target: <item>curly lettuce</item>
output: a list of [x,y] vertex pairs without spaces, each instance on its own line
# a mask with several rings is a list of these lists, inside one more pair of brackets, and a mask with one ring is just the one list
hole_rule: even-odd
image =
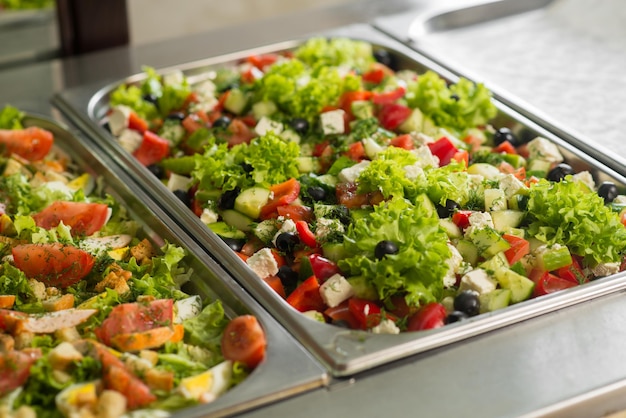
[[25,114],[18,109],[14,107],[7,105],[0,112],[0,129],[23,129],[22,120]]
[[549,245],[557,243],[567,246],[573,254],[584,257],[587,264],[594,265],[599,263],[616,262],[620,261],[626,251],[626,228],[621,223],[618,215],[604,204],[604,200],[581,183],[573,180],[570,175],[562,181],[555,183],[543,179],[530,189],[528,207],[529,235]]
[[[404,294],[408,304],[415,306],[439,300],[443,291],[443,279],[449,267],[447,261],[451,254],[447,244],[448,237],[440,227],[438,218],[432,206],[413,204],[401,197],[395,197],[376,206],[373,211],[349,226],[344,238],[346,257],[338,262],[341,269],[350,276],[361,276],[376,289],[379,297],[383,301],[394,295]],[[375,246],[383,240],[393,241],[399,248],[398,254],[388,255],[379,260],[375,256]]]
[[379,153],[376,157],[359,176],[357,180],[358,190],[361,193],[380,191],[386,199],[392,196],[403,196],[409,198],[414,197],[416,193],[416,186],[415,182],[407,177],[407,173],[405,167],[414,165],[418,160],[417,156],[413,153],[407,150],[400,148],[391,146]]
[[406,99],[409,106],[413,108],[419,108],[425,115],[430,117],[437,126],[451,129],[458,132],[463,132],[467,129],[484,124],[497,115],[497,109],[491,99],[491,92],[481,83],[476,84],[462,77],[456,84],[448,86],[445,80],[433,71],[427,71],[415,80],[410,82],[407,87]]
[[294,52],[294,56],[309,65],[317,67],[340,66],[349,66],[363,71],[367,69],[372,62],[374,62],[371,43],[345,38],[326,38],[318,37],[310,39],[301,46]]
[[452,200],[458,203],[463,207],[468,206],[474,194],[480,193],[480,188],[474,184],[469,174],[463,170],[463,166],[455,162],[451,162],[451,164],[442,167],[429,169],[425,170],[427,181],[426,193],[433,202],[444,205],[448,199]]

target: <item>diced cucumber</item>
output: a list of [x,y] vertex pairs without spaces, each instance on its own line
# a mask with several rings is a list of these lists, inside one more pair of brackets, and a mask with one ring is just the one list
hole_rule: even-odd
[[256,120],[260,120],[262,117],[271,115],[277,111],[277,105],[272,101],[261,101],[253,104],[252,108],[252,112]]
[[323,256],[331,261],[335,262],[346,257],[346,252],[345,247],[343,243],[324,243],[322,247]]
[[293,142],[297,144],[301,143],[301,138],[299,134],[292,129],[286,129],[280,133],[281,138],[282,138],[287,141]]
[[438,133],[439,129],[431,118],[425,116],[423,120],[422,127],[422,133],[429,136],[436,136]]
[[456,246],[457,249],[463,258],[464,261],[474,266],[476,265],[478,258],[478,249],[474,243],[468,240],[459,240]]
[[518,168],[523,167],[527,164],[525,158],[518,154],[503,154],[502,157],[507,163],[511,164],[514,168]]
[[365,277],[361,276],[355,276],[353,277],[347,278],[347,280],[353,288],[355,297],[368,300],[378,300],[378,295],[375,288],[369,283]]
[[489,258],[502,251],[504,251],[510,248],[510,244],[504,239],[500,235],[495,229],[487,227],[483,228],[474,228],[470,229],[468,238],[470,238],[478,248],[480,255],[486,258]]
[[220,213],[224,222],[233,227],[241,231],[246,232],[251,231],[254,223],[253,219],[235,210],[229,209],[224,211]]
[[270,220],[265,220],[257,224],[254,228],[253,232],[256,237],[266,244],[269,244],[278,230],[276,223],[274,219],[268,219]]
[[461,230],[450,218],[444,218],[439,220],[440,225],[445,231],[449,238],[454,239],[461,238],[463,234]]
[[212,223],[207,225],[213,232],[222,237],[227,238],[238,239],[242,239],[246,238],[245,233],[241,230],[223,221]]
[[535,252],[538,265],[545,271],[552,271],[572,264],[572,258],[567,246],[556,245],[550,248],[546,248]]
[[320,176],[319,177],[318,175],[317,180],[326,185],[331,187],[335,187],[337,185],[338,181],[337,177],[333,175],[329,174],[325,174]]
[[398,131],[405,133],[418,132],[423,132],[424,116],[420,109],[416,108],[412,110],[412,111],[408,118],[398,127]]
[[251,218],[256,219],[259,217],[261,209],[269,200],[270,192],[271,190],[259,187],[253,187],[244,190],[235,198],[234,209]]
[[511,290],[511,303],[517,303],[528,299],[532,294],[535,284],[533,281],[526,277],[517,273],[510,269],[500,269],[495,272],[496,278],[502,288]]
[[366,137],[362,141],[364,147],[365,153],[370,160],[375,159],[377,155],[381,152],[386,148],[379,144],[371,137]]
[[539,178],[545,178],[550,169],[551,165],[549,161],[538,159],[532,159],[528,161],[527,170],[527,175],[529,176],[533,175]]
[[500,189],[484,189],[484,197],[485,209],[488,211],[502,211],[507,209],[507,202],[504,190]]
[[479,268],[483,269],[493,276],[497,270],[504,269],[509,269],[509,264],[505,254],[501,252],[485,261],[480,264]]
[[220,197],[222,193],[219,189],[209,189],[211,190],[203,189],[198,189],[195,195],[195,198],[200,202],[217,201]]
[[351,103],[351,110],[353,115],[358,119],[366,119],[374,116],[374,107],[372,102],[367,100],[356,100]]
[[324,315],[320,312],[313,310],[308,311],[302,312],[303,315],[308,318],[314,320],[318,322],[325,323],[326,321]]
[[515,194],[508,199],[508,203],[509,209],[516,210],[524,211],[526,210],[528,205],[529,197],[528,195],[520,194]]
[[298,169],[300,173],[305,173],[318,172],[321,167],[317,158],[315,157],[308,157],[298,157],[297,159]]
[[167,158],[161,161],[161,164],[164,169],[171,172],[182,175],[188,175],[192,172],[195,167],[195,157],[192,155],[185,156],[173,158]]
[[486,179],[493,180],[499,177],[501,174],[500,170],[496,167],[490,164],[486,163],[474,163],[469,166],[467,170],[468,174],[475,174],[482,175]]
[[424,209],[428,211],[429,215],[433,217],[437,217],[436,208],[434,204],[430,199],[427,194],[423,193],[422,193],[415,198],[415,206],[420,206]]
[[229,111],[233,113],[238,115],[242,113],[246,107],[248,103],[248,98],[246,94],[241,90],[237,88],[234,88],[229,91],[229,93],[224,103],[224,108]]
[[490,312],[507,307],[511,303],[511,299],[512,291],[509,289],[495,289],[494,291],[479,296],[480,306],[480,313]]
[[492,219],[494,224],[494,229],[500,232],[505,232],[512,228],[517,228],[521,223],[524,217],[524,212],[516,210],[502,210],[491,212]]

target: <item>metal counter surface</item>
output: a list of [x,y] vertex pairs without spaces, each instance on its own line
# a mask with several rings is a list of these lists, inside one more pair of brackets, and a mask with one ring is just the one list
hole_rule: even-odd
[[[326,387],[246,413],[245,417],[394,416],[417,415],[431,417],[505,417],[530,416],[598,417],[626,407],[625,387],[626,373],[626,300],[622,292],[534,319],[475,338],[467,342],[428,352],[346,379],[335,379]],[[121,78],[138,71],[143,64],[158,68],[267,44],[357,22],[368,22],[383,15],[417,10],[427,7],[431,0],[363,0],[336,7],[297,13],[287,18],[259,21],[245,26],[230,28],[134,48],[118,48],[64,60],[56,60],[0,71],[0,106],[8,103],[31,112],[60,117],[48,102],[52,95],[67,88]]]

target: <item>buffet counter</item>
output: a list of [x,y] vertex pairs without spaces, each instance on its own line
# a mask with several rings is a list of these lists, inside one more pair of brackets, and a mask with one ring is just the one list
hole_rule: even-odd
[[[245,417],[394,416],[417,415],[431,417],[471,416],[478,417],[601,417],[626,408],[626,300],[622,289],[458,342],[423,352],[344,377],[329,376],[324,385],[244,413]],[[72,125],[49,101],[53,96],[73,89],[104,85],[140,72],[143,65],[162,68],[312,35],[339,28],[349,34],[351,24],[364,24],[413,48],[425,47],[423,53],[452,71],[485,82],[510,107],[529,110],[527,116],[538,115],[533,122],[546,124],[552,131],[577,138],[592,148],[610,149],[617,154],[607,156],[605,163],[619,172],[626,151],[614,146],[617,140],[612,136],[604,139],[589,121],[595,115],[617,115],[612,101],[596,100],[589,118],[579,118],[567,112],[554,112],[553,100],[539,96],[555,94],[548,89],[531,89],[519,83],[519,74],[514,71],[494,71],[482,61],[463,67],[468,51],[463,49],[451,50],[449,57],[443,52],[452,36],[433,35],[433,30],[422,31],[423,43],[408,35],[416,17],[432,16],[433,10],[468,6],[466,1],[404,0],[362,0],[331,7],[299,12],[280,19],[265,19],[248,24],[142,46],[117,48],[71,58],[46,61],[0,71],[0,105],[9,104],[31,113],[49,116]],[[586,104],[584,94],[572,81],[568,104],[580,108]],[[555,85],[560,77],[552,74]]]

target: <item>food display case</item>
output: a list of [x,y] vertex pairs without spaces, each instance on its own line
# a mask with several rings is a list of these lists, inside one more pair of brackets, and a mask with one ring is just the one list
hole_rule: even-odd
[[[131,187],[133,196],[162,222],[156,229],[172,230],[210,270],[226,277],[225,288],[246,303],[243,311],[251,309],[270,324],[279,341],[285,340],[285,351],[269,352],[268,362],[238,388],[205,411],[209,414],[260,417],[277,416],[404,415],[418,411],[426,416],[536,417],[540,416],[601,417],[626,407],[623,397],[626,360],[622,346],[626,328],[623,294],[626,282],[622,273],[581,286],[532,300],[433,331],[395,335],[377,335],[343,330],[316,322],[297,313],[261,283],[233,252],[129,155],[123,152],[101,125],[108,109],[108,93],[122,82],[140,82],[139,66],[145,62],[135,62],[131,72],[121,76],[119,68],[111,71],[112,76],[54,91],[53,105],[64,113],[55,117],[66,120],[85,140],[86,147],[115,172],[113,189]],[[192,79],[214,66],[234,62],[249,54],[292,49],[309,36],[345,37],[362,39],[395,53],[402,65],[419,70],[432,69],[451,82],[463,75],[482,81],[469,72],[413,45],[398,22],[412,21],[413,9],[430,10],[421,3],[392,2],[390,10],[406,9],[400,16],[389,16],[389,23],[371,3],[363,9],[356,5],[339,9],[343,12],[370,9],[376,14],[366,14],[366,24],[352,25],[349,18],[338,19],[338,29],[304,34],[295,28],[282,30],[278,42],[257,48],[258,41],[235,40],[230,54],[217,53],[198,58],[198,47],[185,55],[174,43],[166,45],[176,59],[153,59],[158,71],[181,69]],[[621,156],[610,155],[603,146],[595,146],[593,140],[568,129],[496,85],[493,89],[501,121],[528,135],[542,135],[556,144],[569,162],[584,170],[589,170],[598,181],[611,180],[622,186],[626,184]],[[288,352],[297,357],[270,370],[269,364],[291,358]],[[267,384],[265,378],[282,382],[279,386]],[[267,28],[261,24],[246,29],[252,31]],[[128,62],[128,55],[120,54],[118,60]],[[530,2],[534,8],[542,8],[541,2]],[[89,58],[78,62],[88,68]],[[207,41],[198,37],[196,47]],[[74,61],[67,68],[77,68]],[[152,58],[159,54],[146,53]]]

